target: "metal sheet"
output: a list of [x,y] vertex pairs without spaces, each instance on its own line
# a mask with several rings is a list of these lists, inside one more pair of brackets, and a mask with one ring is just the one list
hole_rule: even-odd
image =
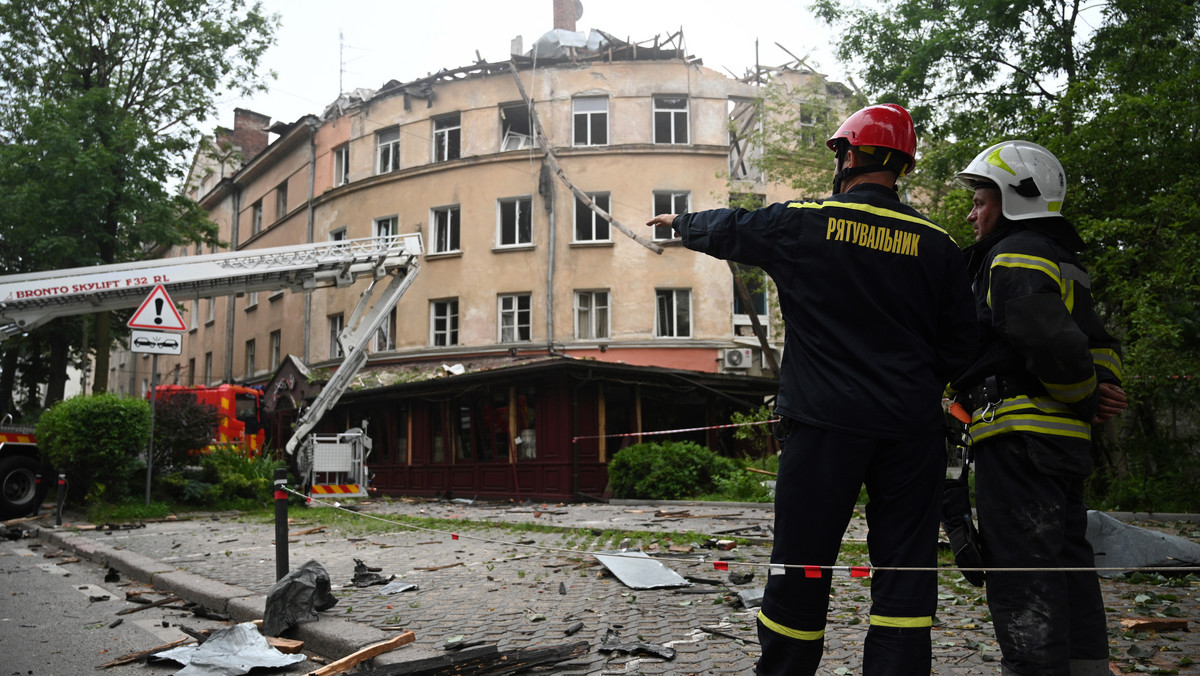
[[673,570],[639,550],[622,550],[593,553],[593,556],[598,560],[624,584],[632,589],[647,589],[689,586],[689,582]]
[[[1125,568],[1185,566],[1200,565],[1200,545],[1188,539],[1126,524],[1102,512],[1091,510],[1088,514],[1088,522],[1086,536],[1094,551],[1095,566],[1102,568]],[[1113,577],[1121,571],[1099,571],[1101,577]]]

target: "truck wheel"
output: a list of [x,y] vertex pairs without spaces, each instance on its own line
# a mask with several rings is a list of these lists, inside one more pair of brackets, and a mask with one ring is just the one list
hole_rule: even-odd
[[40,483],[36,479],[41,467],[39,461],[25,456],[17,455],[0,459],[0,518],[8,519],[32,514],[37,510],[46,494],[48,486],[44,481]]

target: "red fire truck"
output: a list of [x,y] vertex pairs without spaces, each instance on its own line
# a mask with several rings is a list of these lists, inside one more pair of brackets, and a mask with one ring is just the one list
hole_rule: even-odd
[[195,386],[161,385],[156,388],[156,398],[165,399],[180,393],[194,394],[198,403],[206,404],[215,408],[219,416],[219,422],[212,435],[212,444],[237,445],[250,454],[258,454],[264,448],[264,428],[261,411],[261,390],[240,385],[225,384],[216,386]]

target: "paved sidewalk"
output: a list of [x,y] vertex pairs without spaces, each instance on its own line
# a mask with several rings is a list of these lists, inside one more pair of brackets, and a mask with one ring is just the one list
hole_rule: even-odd
[[[739,607],[736,593],[765,585],[766,568],[730,566],[731,572],[755,572],[753,581],[731,584],[730,573],[715,570],[712,561],[722,558],[764,565],[769,559],[772,506],[716,503],[622,504],[519,504],[460,501],[377,501],[364,504],[347,525],[301,535],[315,524],[308,510],[292,508],[288,560],[292,569],[313,558],[329,572],[339,603],[316,621],[294,630],[315,652],[335,658],[406,629],[416,633],[416,642],[375,659],[376,666],[441,654],[444,641],[453,637],[494,644],[503,649],[586,640],[593,645],[588,655],[555,668],[558,674],[750,674],[757,657],[754,608]],[[43,529],[39,536],[243,621],[261,617],[266,592],[275,581],[274,525],[248,522],[232,514],[206,518],[147,524],[145,528],[112,531]],[[1131,645],[1144,666],[1200,675],[1200,650],[1200,583],[1174,587],[1104,580],[1102,584],[1108,609],[1113,662],[1132,669]],[[982,591],[943,573],[937,625],[933,631],[935,675],[999,673],[999,658]],[[867,581],[835,576],[822,674],[859,674],[869,603]],[[667,556],[670,546],[693,546],[693,554],[664,559],[670,569],[699,581],[685,589],[631,590],[585,554],[624,545]],[[1189,620],[1190,632],[1122,634],[1120,619],[1176,613]],[[382,596],[380,586],[357,588],[351,585],[356,558],[386,577],[417,585],[417,590]],[[596,651],[604,637],[612,632],[623,642],[669,646],[677,652],[674,660]],[[462,522],[462,528],[414,529],[398,525],[368,531],[353,524],[403,515]],[[683,534],[671,539],[650,535],[625,543],[609,539],[614,531]],[[572,530],[560,532],[486,527],[490,523],[521,523]],[[736,537],[748,539],[733,550],[703,548],[707,540]],[[1196,537],[1196,523],[1157,523],[1164,531]],[[865,519],[854,518],[845,538],[865,542]],[[579,622],[584,627],[570,637],[564,632]],[[844,562],[861,566],[862,557]]]

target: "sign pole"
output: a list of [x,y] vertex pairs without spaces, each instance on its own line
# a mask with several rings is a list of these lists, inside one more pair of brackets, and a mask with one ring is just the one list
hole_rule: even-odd
[[155,407],[158,376],[157,366],[158,362],[158,353],[152,353],[152,370],[150,400],[151,411],[150,414],[150,436],[147,455],[146,470],[145,497],[145,505],[149,507],[151,499],[151,481],[153,465],[155,421]]

